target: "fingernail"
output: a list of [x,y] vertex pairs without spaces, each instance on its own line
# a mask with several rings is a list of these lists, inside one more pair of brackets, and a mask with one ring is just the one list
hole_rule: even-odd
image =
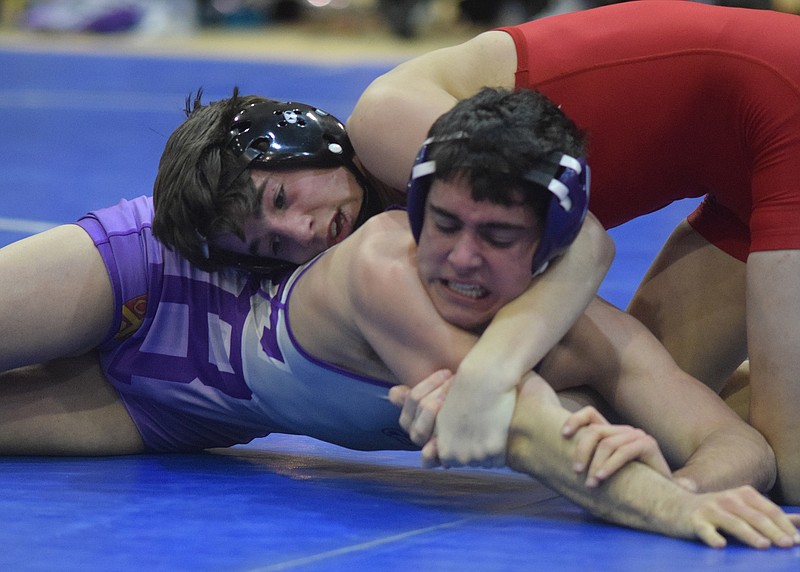
[[595,488],[598,484],[598,480],[594,477],[591,477],[587,478],[585,483],[588,488]]
[[800,533],[796,533],[793,537],[793,540],[794,544],[800,544]]
[[577,462],[573,464],[573,470],[576,472],[582,472],[584,469],[584,465],[582,464],[583,463]]

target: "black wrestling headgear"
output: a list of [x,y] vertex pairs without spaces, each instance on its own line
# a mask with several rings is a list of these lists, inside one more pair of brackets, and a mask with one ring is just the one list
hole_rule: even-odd
[[[282,169],[322,168],[344,166],[352,173],[363,191],[362,205],[353,228],[362,224],[366,219],[382,210],[382,206],[376,193],[365,176],[355,164],[355,153],[344,126],[336,117],[320,109],[302,103],[267,100],[249,105],[240,111],[234,118],[230,127],[230,136],[224,147],[237,155],[239,167],[231,181],[235,180],[251,168]],[[212,248],[208,255],[223,264],[238,266],[251,271],[271,273],[296,266],[288,262],[272,258],[241,255]]]

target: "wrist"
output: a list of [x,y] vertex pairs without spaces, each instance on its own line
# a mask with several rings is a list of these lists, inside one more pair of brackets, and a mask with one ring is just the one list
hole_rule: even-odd
[[458,367],[455,378],[454,387],[468,387],[472,390],[484,392],[503,393],[510,391],[519,385],[521,378],[525,372],[508,361],[482,360],[470,359],[468,355]]

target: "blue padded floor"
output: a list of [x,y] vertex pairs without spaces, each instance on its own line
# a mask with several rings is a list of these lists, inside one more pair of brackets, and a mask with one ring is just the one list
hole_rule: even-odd
[[[204,454],[92,459],[0,458],[0,570],[182,570],[205,571],[330,570],[600,570],[663,571],[703,569],[709,571],[798,570],[800,549],[755,551],[735,545],[724,551],[603,524],[529,478],[503,471],[461,470],[422,470],[416,453],[357,453],[299,437],[271,436],[245,446]],[[312,102],[346,119],[360,91],[391,63],[308,64],[191,58],[65,54],[36,49],[0,48],[0,147],[4,165],[1,171],[0,246],[56,223],[72,221],[88,210],[150,192],[158,160],[168,134],[181,122],[184,97],[202,85],[209,100],[227,96],[236,84],[245,92]],[[614,232],[619,256],[601,293],[623,308],[659,244],[691,205],[679,204]]]
[[449,471],[417,469],[417,454],[404,452],[356,453],[300,437],[271,436],[250,445],[206,454],[94,459],[0,459],[0,485],[5,492],[0,507],[4,523],[0,535],[0,570],[204,570],[235,571],[314,570],[427,570],[660,571],[695,570],[742,572],[798,569],[800,549],[757,551],[738,546],[716,551],[698,544],[615,527],[596,521],[570,503],[526,477],[502,471],[462,470]]

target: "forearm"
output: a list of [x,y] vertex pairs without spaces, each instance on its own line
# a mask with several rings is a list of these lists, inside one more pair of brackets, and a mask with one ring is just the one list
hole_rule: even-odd
[[559,406],[554,394],[545,387],[546,383],[542,379],[541,383],[528,381],[519,396],[509,435],[507,458],[509,468],[529,474],[581,506],[593,514],[612,523],[684,538],[694,537],[693,531],[680,523],[686,522],[675,518],[675,512],[692,495],[645,465],[637,462],[630,463],[597,488],[586,488],[585,477],[572,469],[572,454],[576,439],[566,439],[561,436],[560,430],[569,413]]
[[521,377],[538,363],[560,340],[584,311],[594,296],[613,259],[614,250],[613,243],[593,216],[589,215],[577,239],[564,255],[545,272],[520,296],[501,309],[459,367],[457,379],[466,383],[479,384],[491,378],[498,392],[506,391],[518,384]]
[[[564,370],[579,363],[606,364],[606,369],[591,372],[596,381],[593,385],[625,422],[642,429],[655,438],[675,471],[673,476],[690,479],[703,491],[717,491],[747,484],[760,491],[770,490],[775,477],[775,462],[773,453],[764,438],[729,409],[713,391],[680,369],[656,338],[634,318],[606,304],[591,304],[586,314],[592,325],[579,334],[570,333],[570,339],[574,344],[569,358],[553,364],[550,358],[542,372],[545,377],[569,375]],[[595,343],[594,335],[602,334],[602,343]]]

